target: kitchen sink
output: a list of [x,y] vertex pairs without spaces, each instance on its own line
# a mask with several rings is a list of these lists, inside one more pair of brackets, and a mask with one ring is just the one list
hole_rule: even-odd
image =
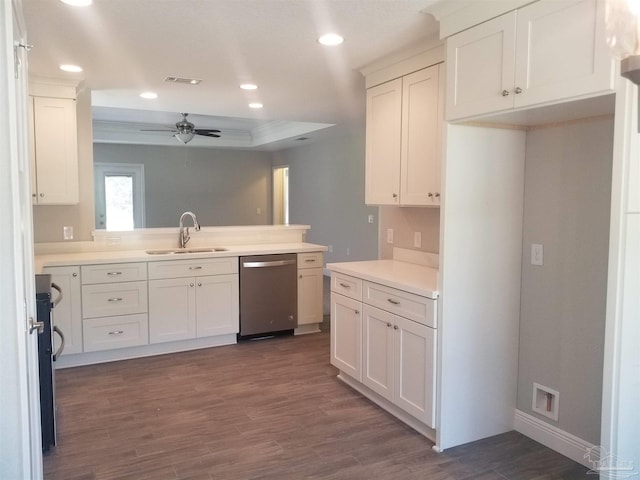
[[216,247],[210,247],[206,248],[185,248],[167,249],[163,249],[147,250],[146,253],[152,255],[182,254],[201,253],[212,253],[226,251],[228,250],[226,248]]

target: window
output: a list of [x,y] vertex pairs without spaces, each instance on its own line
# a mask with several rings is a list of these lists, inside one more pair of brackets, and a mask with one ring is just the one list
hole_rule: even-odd
[[95,187],[95,223],[97,229],[104,229],[112,231],[123,231],[144,227],[144,166],[139,164],[118,164],[96,163],[94,171]]

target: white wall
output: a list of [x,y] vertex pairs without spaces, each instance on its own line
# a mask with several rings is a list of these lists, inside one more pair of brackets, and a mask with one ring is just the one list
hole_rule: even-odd
[[[271,157],[270,153],[222,149],[195,148],[178,145],[174,147],[160,146],[116,144],[94,144],[94,157],[96,162],[115,163],[136,163],[144,165],[145,179],[145,192],[146,228],[176,227],[181,213],[190,210],[194,212],[202,226],[244,225],[271,224]],[[262,213],[257,214],[258,207]]]
[[[331,262],[365,260],[378,258],[378,212],[376,207],[367,207],[364,203],[364,126],[354,131],[344,131],[340,137],[274,153],[274,165],[290,165],[290,223],[310,224],[311,228],[306,238],[309,242],[333,246],[333,252],[325,252],[325,262]],[[374,215],[374,223],[368,223],[369,214]]]
[[[528,132],[526,152],[519,369],[517,408],[593,444],[600,445],[600,425],[604,334],[606,300],[613,137],[613,118],[601,118],[570,123],[550,128],[537,128]],[[559,420],[555,422],[532,411],[533,381],[559,391]],[[530,264],[531,243],[544,244],[544,266]]]

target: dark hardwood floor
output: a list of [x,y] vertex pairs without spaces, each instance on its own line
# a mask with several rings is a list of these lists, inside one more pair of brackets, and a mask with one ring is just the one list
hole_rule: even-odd
[[44,459],[45,479],[83,479],[369,479],[436,480],[455,479],[588,479],[585,468],[517,433],[513,432],[448,450],[441,455],[431,451],[432,443],[335,379],[336,371],[329,363],[329,335],[325,333],[248,342],[237,345],[56,371],[59,443]]

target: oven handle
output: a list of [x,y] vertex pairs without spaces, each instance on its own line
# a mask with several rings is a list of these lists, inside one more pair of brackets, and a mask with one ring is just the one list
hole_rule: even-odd
[[51,283],[51,288],[57,291],[58,293],[57,297],[54,299],[51,306],[54,308],[58,305],[63,298],[63,296],[62,289],[55,283]]
[[243,265],[244,268],[258,268],[271,267],[284,266],[289,265],[296,264],[296,259],[292,260],[284,260],[272,261],[250,262],[244,262]]
[[57,350],[53,355],[53,361],[56,361],[58,356],[63,352],[65,344],[65,338],[63,333],[57,326],[53,326],[53,331],[59,335],[61,340],[60,346]]

